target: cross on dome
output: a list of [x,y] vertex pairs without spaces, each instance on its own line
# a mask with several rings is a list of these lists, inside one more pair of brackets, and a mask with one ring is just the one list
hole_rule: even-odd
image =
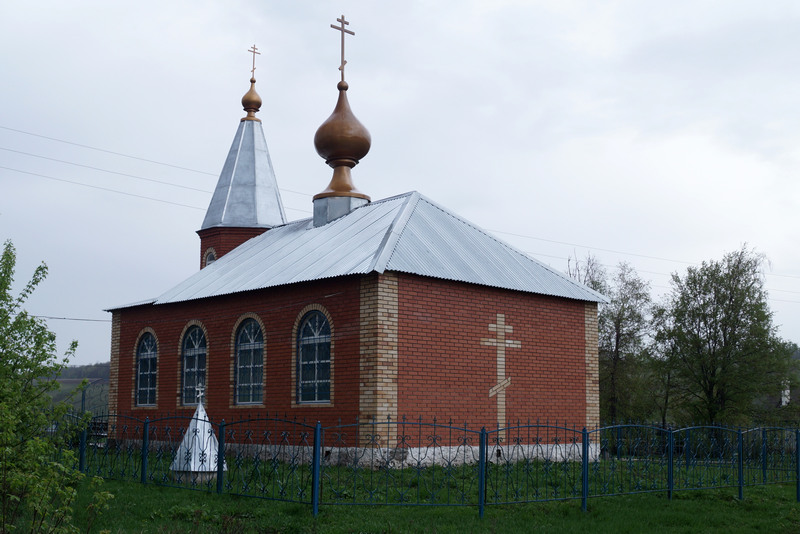
[[345,15],[341,15],[343,17],[335,19],[340,23],[340,27],[333,24],[330,25],[332,28],[341,32],[341,63],[338,68],[341,72],[341,81],[344,81],[344,68],[347,62],[344,57],[345,53],[345,34],[356,35],[353,31],[346,29],[345,26],[351,23],[345,19]]
[[247,51],[253,53],[253,60],[251,72],[251,77],[255,78],[254,77],[254,73],[256,69],[255,62],[255,56],[257,55],[261,55],[261,54],[258,50],[255,44]]

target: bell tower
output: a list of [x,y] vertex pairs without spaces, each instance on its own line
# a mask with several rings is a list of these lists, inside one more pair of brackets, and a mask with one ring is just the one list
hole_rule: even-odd
[[201,240],[201,260],[200,267],[204,268],[246,241],[272,228],[286,223],[286,218],[262,127],[261,120],[255,116],[263,103],[255,88],[255,55],[259,53],[255,45],[248,51],[254,55],[250,81],[250,88],[243,97],[241,102],[246,115],[241,120],[218,181],[201,228],[197,233]]

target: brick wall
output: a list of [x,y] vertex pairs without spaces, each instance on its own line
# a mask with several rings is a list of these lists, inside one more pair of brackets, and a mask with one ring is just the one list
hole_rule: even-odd
[[[119,411],[143,418],[175,413],[190,416],[196,407],[181,405],[181,336],[188,324],[199,324],[207,333],[206,408],[213,421],[284,415],[311,423],[320,420],[325,426],[356,420],[408,417],[479,426],[496,427],[502,403],[507,421],[550,422],[580,427],[596,419],[596,304],[395,273],[338,278],[169,305],[146,305],[115,311],[112,329],[112,397]],[[295,404],[294,329],[304,309],[323,309],[331,319],[333,330],[333,402],[320,405]],[[234,404],[234,330],[243,317],[255,317],[264,326],[265,352],[263,404],[238,406]],[[159,346],[157,407],[136,407],[134,399],[136,342],[145,328],[154,334]],[[498,370],[498,330],[505,329],[504,369]]]
[[200,268],[205,267],[205,257],[208,251],[213,249],[216,257],[218,259],[246,241],[267,231],[265,228],[215,227],[197,231],[201,239],[200,252]]
[[[352,423],[358,414],[359,335],[360,327],[359,307],[360,285],[358,278],[345,277],[334,279],[175,304],[139,306],[116,311],[120,318],[119,354],[118,358],[119,376],[116,380],[118,411],[142,418],[169,414],[192,415],[196,406],[182,406],[179,393],[181,386],[181,336],[188,324],[198,324],[207,332],[206,408],[212,420],[230,422],[246,418],[279,415],[315,423],[318,418],[326,425],[337,424],[339,419]],[[292,333],[299,314],[310,305],[316,305],[325,308],[333,319],[335,381],[333,395],[334,403],[319,405],[293,405],[294,383],[291,379],[294,367]],[[261,405],[233,405],[234,375],[231,371],[231,363],[234,358],[233,330],[243,316],[257,316],[265,328],[264,401]],[[158,343],[158,405],[154,407],[136,407],[134,398],[136,341],[145,327],[155,335]]]
[[518,419],[564,424],[581,427],[586,423],[586,404],[587,394],[585,333],[586,313],[583,302],[400,274],[398,283],[399,303],[399,351],[398,414],[429,420],[436,416],[441,422],[452,417],[455,423],[492,427],[497,424],[499,394],[489,397],[490,389],[498,384],[497,347],[485,344],[484,340],[497,339],[497,332],[489,329],[502,313],[506,325],[514,329],[506,334],[506,340],[519,342],[519,347],[505,346],[505,376],[511,380],[504,391],[506,419],[515,423]]

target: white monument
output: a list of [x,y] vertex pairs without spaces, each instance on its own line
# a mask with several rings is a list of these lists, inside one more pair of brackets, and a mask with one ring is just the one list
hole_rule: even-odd
[[[180,445],[176,451],[170,468],[173,472],[175,478],[179,478],[184,481],[205,482],[215,479],[218,471],[218,441],[203,405],[203,387],[198,385],[198,406],[185,433]],[[223,472],[228,468],[223,462]]]

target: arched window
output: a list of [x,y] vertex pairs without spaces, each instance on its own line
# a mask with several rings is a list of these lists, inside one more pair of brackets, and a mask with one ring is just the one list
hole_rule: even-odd
[[157,377],[157,344],[155,338],[152,333],[148,332],[142,335],[138,344],[136,353],[137,363],[137,373],[136,402],[137,406],[156,406]]
[[197,386],[205,386],[206,370],[206,338],[202,328],[196,325],[189,328],[185,333],[182,345],[182,364],[183,368],[182,377],[183,382],[182,387],[182,403],[185,405],[195,405],[198,403],[197,394]]
[[301,320],[297,336],[297,399],[299,403],[329,402],[331,387],[330,380],[331,372],[331,330],[327,317],[322,312],[316,310],[306,313]]
[[235,400],[236,404],[262,403],[263,377],[263,332],[257,320],[250,318],[243,321],[237,330],[235,347],[236,361],[236,388]]
[[207,266],[213,263],[217,259],[216,257],[216,253],[214,249],[209,249],[206,253],[204,260],[204,266]]

